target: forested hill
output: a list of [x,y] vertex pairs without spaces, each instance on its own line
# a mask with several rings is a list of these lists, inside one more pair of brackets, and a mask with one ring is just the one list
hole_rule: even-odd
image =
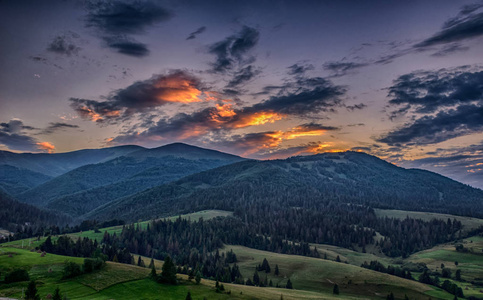
[[17,201],[5,193],[0,190],[0,228],[15,232],[25,224],[30,224],[30,228],[35,232],[36,228],[43,226],[53,225],[64,226],[73,220],[69,217],[61,214],[48,211],[23,203]]
[[244,160],[240,157],[212,150],[205,149],[184,144],[176,143],[152,149],[144,149],[127,154],[102,163],[85,165],[46,182],[18,195],[20,201],[42,207],[46,207],[68,213],[74,217],[78,217],[101,205],[122,197],[162,184],[177,180],[185,176],[236,162]]
[[432,172],[401,168],[377,158],[363,153],[351,152],[342,152],[290,158],[284,160],[262,161],[246,161],[188,176],[175,182],[157,187],[116,201],[100,208],[87,215],[88,218],[110,219],[115,218],[130,220],[147,219],[170,214],[204,209],[249,210],[250,206],[263,203],[283,207],[293,207],[316,208],[324,206],[331,202],[361,204],[373,207],[448,213],[483,217],[483,192]]

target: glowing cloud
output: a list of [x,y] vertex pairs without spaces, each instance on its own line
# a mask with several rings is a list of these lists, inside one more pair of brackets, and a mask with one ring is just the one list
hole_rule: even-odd
[[47,151],[49,153],[54,153],[55,149],[55,146],[52,144],[48,142],[39,142],[37,143],[36,144],[38,149],[45,151]]

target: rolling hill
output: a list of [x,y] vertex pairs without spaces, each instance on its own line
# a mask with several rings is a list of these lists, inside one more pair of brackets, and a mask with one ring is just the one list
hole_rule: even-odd
[[0,165],[0,190],[2,189],[6,192],[11,195],[16,195],[27,190],[39,185],[51,179],[51,177],[37,172],[8,165]]
[[89,218],[110,219],[115,217],[130,220],[147,219],[174,213],[205,209],[218,209],[233,210],[247,202],[256,202],[288,207],[317,207],[325,205],[331,201],[364,205],[374,207],[421,211],[428,211],[481,217],[483,213],[483,191],[473,188],[432,172],[401,168],[377,158],[363,153],[351,152],[342,152],[290,158],[283,160],[261,161],[246,161],[191,175],[174,182],[150,189],[105,205],[86,215]]
[[137,192],[181,178],[188,175],[243,160],[242,158],[220,152],[179,143],[168,145],[153,149],[143,149],[102,163],[87,165],[78,168],[42,184],[19,195],[19,199],[27,203],[39,206],[43,206],[64,212],[76,217],[84,214],[99,206],[121,197],[133,194]]

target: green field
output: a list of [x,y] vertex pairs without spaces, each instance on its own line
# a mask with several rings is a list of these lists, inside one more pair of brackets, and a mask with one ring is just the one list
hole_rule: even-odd
[[[438,289],[434,290],[433,288],[415,281],[408,280],[393,276],[365,269],[348,264],[321,259],[292,255],[287,255],[257,250],[241,246],[228,245],[223,249],[227,251],[232,250],[236,253],[241,271],[245,277],[252,276],[256,267],[266,257],[272,269],[278,264],[281,274],[277,277],[272,272],[266,276],[276,285],[284,286],[289,277],[295,289],[300,289],[327,294],[331,293],[335,282],[340,286],[341,296],[358,298],[373,299],[384,297],[392,291],[398,298],[404,298],[405,293],[411,298],[419,299],[429,296],[444,299],[453,299],[451,295]],[[260,273],[263,279],[266,273]]]

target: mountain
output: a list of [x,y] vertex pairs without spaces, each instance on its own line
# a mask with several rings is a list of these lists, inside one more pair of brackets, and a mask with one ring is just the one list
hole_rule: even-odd
[[0,165],[8,165],[32,171],[53,177],[58,176],[81,166],[89,164],[93,164],[109,160],[136,151],[140,150],[145,148],[139,146],[129,145],[127,146],[122,146],[98,149],[88,149],[70,152],[49,154],[45,153],[14,153],[7,151],[0,151]]
[[36,225],[34,226],[49,225],[65,225],[72,221],[72,219],[65,215],[41,209],[34,206],[19,202],[0,190],[0,228],[15,232],[18,228],[19,225],[24,225],[27,223]]
[[191,175],[174,182],[156,187],[102,206],[85,216],[87,218],[109,219],[118,218],[129,220],[148,219],[177,213],[207,209],[217,209],[246,211],[253,202],[268,206],[316,208],[334,202],[363,205],[382,208],[440,212],[482,217],[483,213],[483,191],[428,171],[401,168],[368,154],[353,152],[342,152],[290,158],[283,160],[261,161],[246,161]]
[[24,202],[57,210],[68,213],[74,216],[79,216],[99,206],[121,197],[133,194],[151,187],[179,179],[188,175],[243,160],[238,156],[179,143],[168,145],[153,149],[144,149],[101,163],[83,166],[53,179],[18,196]]
[[0,165],[0,190],[4,190],[6,192],[11,195],[16,195],[29,189],[39,185],[49,180],[51,177],[46,175],[29,170],[16,167],[8,165]]

